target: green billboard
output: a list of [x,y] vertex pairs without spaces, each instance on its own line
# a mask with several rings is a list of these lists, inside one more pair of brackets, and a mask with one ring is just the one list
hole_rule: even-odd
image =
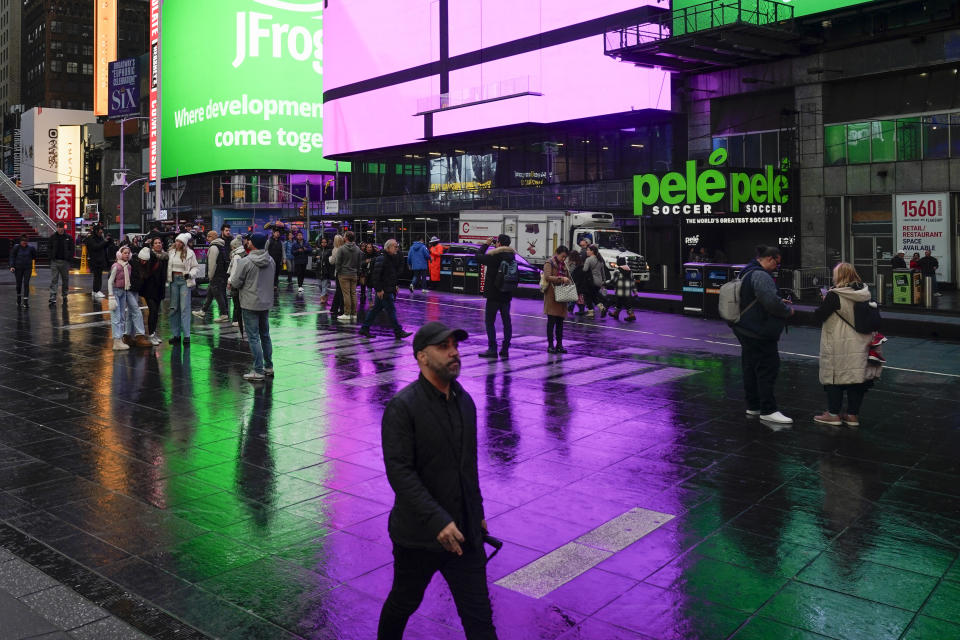
[[[335,162],[323,159],[322,94],[323,60],[321,2],[281,0],[165,0],[161,20],[161,167],[163,178],[220,170],[289,170],[309,172],[335,170]],[[348,170],[347,163],[339,162],[339,171]]]

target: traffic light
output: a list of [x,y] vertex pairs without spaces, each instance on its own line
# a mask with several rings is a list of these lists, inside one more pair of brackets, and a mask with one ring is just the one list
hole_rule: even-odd
[[299,217],[305,217],[306,213],[306,209],[307,207],[306,203],[302,203],[299,208]]
[[99,200],[101,196],[102,174],[102,164],[103,154],[102,150],[94,148],[86,148],[84,155],[84,195],[89,200]]

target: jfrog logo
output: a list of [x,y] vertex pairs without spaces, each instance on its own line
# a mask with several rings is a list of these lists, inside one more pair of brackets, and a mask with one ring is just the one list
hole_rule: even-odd
[[780,214],[784,205],[789,201],[787,172],[790,164],[785,160],[778,168],[768,164],[762,171],[754,173],[731,171],[723,166],[727,159],[727,151],[721,148],[713,151],[708,160],[711,169],[700,172],[694,160],[686,161],[684,172],[671,172],[664,175],[654,174],[634,175],[634,214],[641,215],[648,211],[654,215],[677,214],[692,215],[721,213],[741,213]]
[[[270,55],[275,58],[279,59],[288,56],[299,62],[312,61],[311,66],[317,74],[322,75],[322,27],[312,30],[300,24],[292,25],[271,14],[252,11],[241,11],[236,13],[236,55],[232,65],[237,69],[249,58],[258,58],[262,55]],[[281,0],[252,0],[257,4],[274,9],[278,12],[285,12],[297,14],[314,14],[311,19],[320,21],[323,2],[300,3]]]

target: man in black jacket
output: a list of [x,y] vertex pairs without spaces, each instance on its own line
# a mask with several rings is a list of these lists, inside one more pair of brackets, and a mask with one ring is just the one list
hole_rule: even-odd
[[[485,311],[485,325],[488,341],[488,349],[478,354],[479,358],[498,358],[495,322],[497,314],[500,314],[503,325],[503,341],[499,356],[503,358],[509,358],[509,349],[512,337],[512,326],[510,310],[513,293],[503,290],[497,280],[502,263],[516,262],[516,252],[510,245],[511,238],[504,233],[495,238],[491,238],[480,247],[477,256],[478,262],[486,267],[486,273],[484,281]],[[491,244],[495,244],[496,248],[488,254],[488,249]]]
[[102,226],[97,225],[93,227],[92,232],[87,238],[85,242],[87,250],[87,259],[90,270],[92,274],[92,295],[94,299],[102,299],[106,296],[102,293],[102,278],[106,265],[106,257],[105,253],[106,243]]
[[930,250],[925,250],[924,257],[918,261],[918,265],[924,278],[930,277],[931,279],[933,295],[940,298],[941,294],[937,290],[937,271],[939,267],[939,263],[937,259],[932,256]]
[[370,327],[381,311],[386,311],[389,320],[394,330],[395,337],[399,340],[412,334],[404,330],[397,319],[395,304],[398,280],[402,267],[402,259],[399,255],[399,245],[395,239],[390,239],[385,243],[382,255],[377,258],[374,263],[371,276],[377,300],[366,316],[359,331],[360,335],[371,338]]
[[418,379],[397,393],[387,406],[382,419],[382,444],[387,477],[396,495],[388,525],[395,561],[392,588],[381,612],[377,640],[400,640],[409,617],[416,611],[435,572],[440,571],[450,588],[468,640],[496,640],[486,578],[486,560],[483,546],[486,524],[478,478],[476,408],[470,396],[456,380],[461,369],[457,343],[468,338],[466,331],[449,328],[437,321],[423,325],[414,337],[414,351],[421,373]]
[[69,266],[74,254],[74,241],[66,232],[65,223],[57,222],[57,232],[50,237],[49,242],[51,277],[49,291],[49,306],[56,305],[56,294],[59,279],[62,296],[62,301],[65,305],[68,291]]

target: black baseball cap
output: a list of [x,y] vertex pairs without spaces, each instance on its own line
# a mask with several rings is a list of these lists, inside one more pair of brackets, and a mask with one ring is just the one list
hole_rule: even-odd
[[450,336],[454,336],[458,342],[464,341],[469,337],[465,330],[457,328],[449,328],[444,323],[437,321],[425,323],[416,333],[413,340],[413,349],[414,355],[429,346],[440,344],[446,341]]

